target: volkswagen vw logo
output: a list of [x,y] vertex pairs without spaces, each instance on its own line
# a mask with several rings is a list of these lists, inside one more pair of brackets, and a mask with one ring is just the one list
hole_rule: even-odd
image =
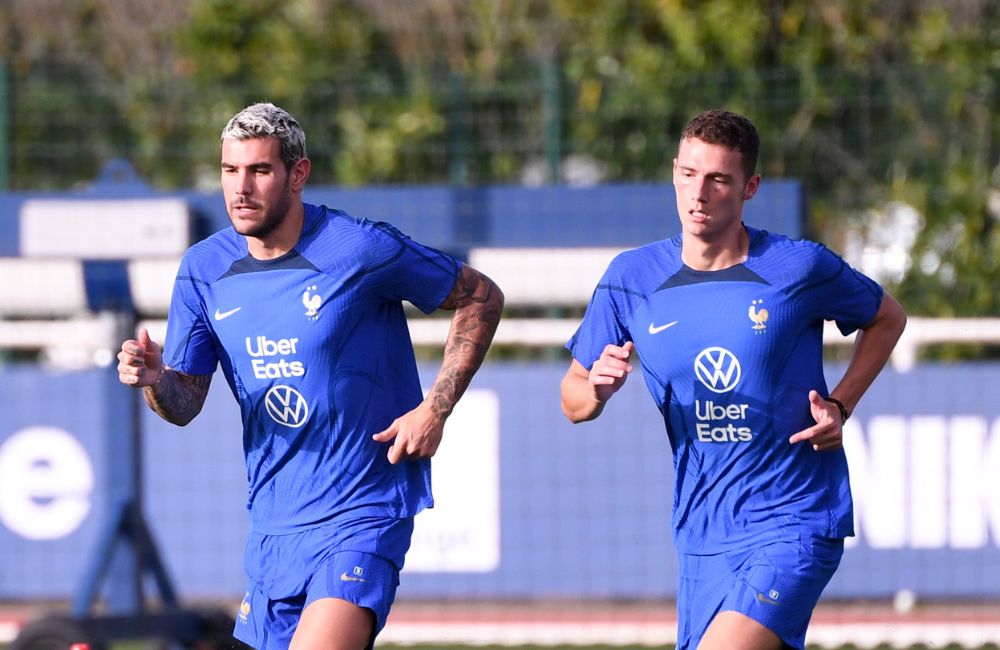
[[265,396],[265,406],[270,417],[279,424],[293,428],[299,428],[304,424],[309,414],[309,407],[304,397],[296,390],[288,386],[279,385],[271,388]]
[[724,348],[718,347],[710,347],[699,353],[695,360],[694,369],[697,377],[704,386],[715,393],[723,393],[731,391],[739,383],[741,376],[741,368],[738,360],[733,353]]

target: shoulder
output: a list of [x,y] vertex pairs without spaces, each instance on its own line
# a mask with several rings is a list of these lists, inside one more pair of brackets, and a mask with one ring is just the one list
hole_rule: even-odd
[[340,264],[346,257],[364,266],[383,263],[397,255],[400,248],[411,240],[390,224],[355,216],[345,211],[324,206],[314,206],[306,204],[306,221],[300,246],[302,253],[314,261],[321,263],[325,261]]
[[757,231],[747,263],[752,270],[773,285],[789,293],[795,293],[806,288],[824,285],[840,277],[850,269],[846,262],[837,254],[821,243],[805,239],[791,239],[785,236],[772,234],[765,231]]
[[831,263],[842,264],[841,258],[822,243],[806,239],[792,239],[784,235],[771,233],[767,231],[748,228],[751,238],[750,259],[764,270],[777,269],[789,273],[807,273],[819,267],[827,266]]
[[679,270],[682,265],[680,235],[667,239],[661,240],[636,248],[624,251],[615,256],[611,262],[605,275],[605,280],[610,281],[616,279],[633,290],[643,293],[650,291]]
[[624,251],[615,256],[611,263],[611,267],[630,270],[634,272],[640,272],[652,265],[661,267],[679,264],[681,258],[680,235],[668,239],[656,241],[642,246]]
[[209,283],[213,282],[224,275],[234,262],[246,256],[247,252],[245,240],[230,227],[216,233],[192,245],[186,252],[182,259],[179,275],[185,275],[194,279]]
[[751,242],[751,250],[758,250],[771,255],[787,255],[811,256],[827,248],[823,244],[807,239],[793,239],[784,234],[774,233],[764,230],[747,227]]

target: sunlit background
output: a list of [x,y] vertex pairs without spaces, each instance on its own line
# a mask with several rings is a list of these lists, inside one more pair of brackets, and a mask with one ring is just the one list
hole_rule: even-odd
[[[721,106],[750,116],[761,132],[762,191],[746,208],[749,225],[819,240],[886,286],[908,311],[911,324],[894,358],[845,429],[859,529],[817,613],[810,640],[822,647],[996,647],[1000,642],[1000,15],[997,0],[423,0],[5,0],[0,3],[0,642],[13,640],[25,624],[51,611],[160,611],[168,584],[181,607],[210,607],[236,616],[244,585],[241,566],[245,492],[238,410],[219,377],[202,417],[180,430],[137,407],[108,369],[120,341],[142,323],[162,342],[170,290],[179,257],[191,243],[227,225],[218,179],[219,134],[229,116],[250,102],[270,100],[296,115],[306,132],[312,175],[305,199],[393,223],[415,239],[455,254],[495,278],[509,298],[496,345],[450,425],[434,470],[438,507],[422,516],[384,643],[476,643],[670,646],[674,638],[675,562],[670,537],[672,463],[660,416],[638,380],[594,423],[572,428],[558,411],[558,381],[570,361],[564,348],[604,267],[615,253],[678,232],[669,175],[679,133],[691,116]],[[410,325],[426,383],[433,377],[448,321],[413,312]],[[140,585],[121,556],[103,566],[107,548],[132,548],[135,520],[145,522],[164,573],[139,561]],[[851,341],[827,331],[830,381],[841,373]]]

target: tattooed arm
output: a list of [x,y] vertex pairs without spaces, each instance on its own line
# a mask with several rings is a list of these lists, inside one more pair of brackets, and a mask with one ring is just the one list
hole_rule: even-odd
[[372,437],[379,442],[394,441],[388,452],[390,462],[395,463],[408,458],[430,457],[435,453],[441,441],[445,421],[464,392],[484,359],[499,322],[504,302],[503,294],[494,282],[470,266],[463,265],[452,291],[441,305],[442,309],[455,310],[445,347],[443,363],[433,386],[425,400],[415,409],[395,420],[389,428]]
[[484,359],[499,322],[505,298],[495,283],[486,276],[469,266],[463,266],[453,290],[439,308],[455,311],[444,350],[443,364],[428,398],[434,413],[444,419],[450,414]]
[[179,426],[187,425],[202,410],[213,375],[188,375],[163,366],[162,376],[156,384],[144,387],[143,396],[148,406],[165,420]]
[[199,413],[204,404],[211,381],[212,375],[191,375],[168,368],[163,362],[159,346],[151,340],[146,329],[140,329],[138,339],[125,341],[118,355],[119,362],[118,370],[121,383],[137,388],[143,388],[143,397],[151,409],[167,421],[180,426],[186,425]]

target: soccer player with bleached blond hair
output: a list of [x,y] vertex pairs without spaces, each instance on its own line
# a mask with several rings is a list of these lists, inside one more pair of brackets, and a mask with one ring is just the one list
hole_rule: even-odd
[[[444,424],[483,360],[501,315],[503,294],[487,276],[441,252],[415,242],[390,225],[356,218],[342,211],[302,202],[302,193],[310,172],[302,127],[289,113],[269,103],[256,103],[237,113],[222,130],[220,179],[232,226],[196,244],[185,253],[175,281],[163,352],[144,329],[121,346],[118,370],[122,383],[141,389],[148,405],[169,422],[184,426],[200,412],[216,369],[220,367],[241,409],[251,526],[243,560],[248,579],[233,635],[261,650],[358,650],[371,647],[392,606],[416,514],[432,504],[429,461],[441,442]],[[426,398],[422,392],[402,303],[405,299],[427,313],[441,308],[454,311],[440,371]]]

